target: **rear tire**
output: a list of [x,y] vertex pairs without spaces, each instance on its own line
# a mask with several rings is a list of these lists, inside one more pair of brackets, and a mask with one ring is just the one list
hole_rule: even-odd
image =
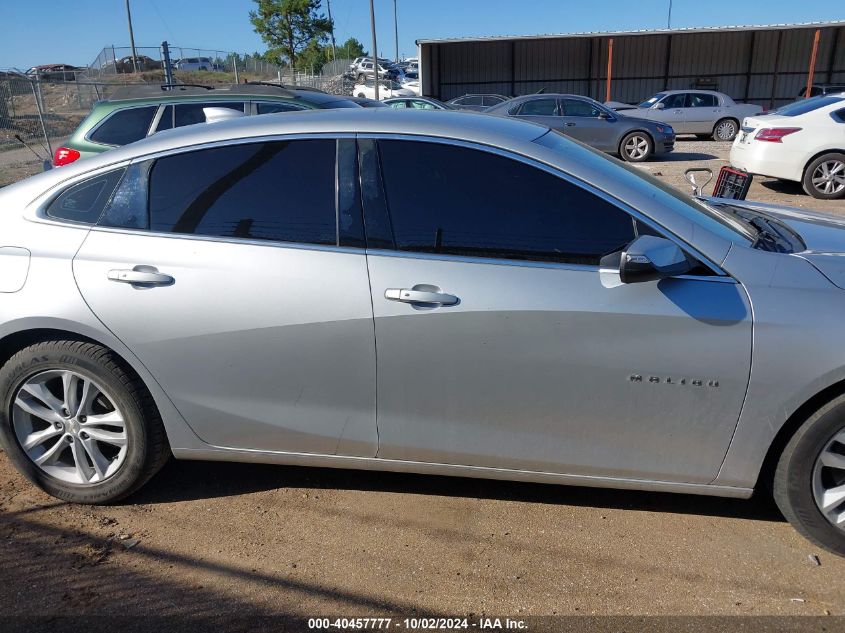
[[733,141],[739,130],[739,125],[737,121],[729,118],[725,118],[718,121],[713,128],[712,137],[714,141]]
[[[17,469],[33,483],[52,496],[72,503],[103,504],[116,501],[136,491],[161,468],[170,456],[164,428],[153,400],[140,379],[112,351],[93,343],[69,340],[55,340],[34,344],[16,353],[0,370],[0,443]],[[44,433],[48,439],[35,438]]]
[[845,557],[845,396],[840,396],[817,411],[801,426],[785,447],[779,459],[773,482],[773,498],[783,514],[796,530],[813,543],[835,554]]
[[811,161],[805,170],[802,181],[802,185],[806,193],[814,198],[831,200],[845,197],[845,153],[833,152],[821,156]]

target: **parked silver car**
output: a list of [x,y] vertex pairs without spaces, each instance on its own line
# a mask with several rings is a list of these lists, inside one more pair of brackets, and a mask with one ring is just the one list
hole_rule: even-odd
[[401,471],[743,497],[771,484],[784,515],[808,538],[832,551],[845,554],[845,349],[841,315],[845,312],[845,221],[825,215],[740,202],[695,200],[640,172],[536,124],[482,115],[378,108],[266,115],[173,130],[31,178],[0,190],[0,439],[10,460],[38,486],[67,502],[112,502],[138,489],[169,458],[245,461]]
[[618,155],[630,162],[641,162],[655,155],[660,155],[673,151],[676,133],[670,125],[620,115],[596,101],[587,97],[568,94],[535,94],[514,98],[485,110],[487,114],[514,117],[547,126],[602,151]]
[[759,114],[763,108],[757,105],[735,103],[732,98],[724,93],[706,90],[670,90],[658,93],[636,106],[631,106],[614,102],[606,104],[621,114],[671,124],[677,134],[695,134],[701,137],[724,141],[732,141],[737,134],[744,117]]

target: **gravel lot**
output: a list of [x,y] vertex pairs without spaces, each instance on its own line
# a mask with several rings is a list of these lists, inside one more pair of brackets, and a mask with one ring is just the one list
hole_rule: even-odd
[[[845,615],[845,561],[817,549],[798,535],[765,499],[750,501],[392,474],[249,465],[172,462],[141,492],[123,504],[110,507],[70,506],[40,493],[15,472],[4,455],[0,454],[0,615],[167,614],[410,615],[414,613],[525,615],[574,614]],[[727,161],[728,144],[680,141],[671,159],[644,166],[674,185],[686,188],[681,172],[690,165],[718,168]],[[845,211],[845,202],[823,203],[802,194],[801,188],[756,181],[749,197],[827,211]],[[21,171],[6,153],[0,154],[0,182]]]

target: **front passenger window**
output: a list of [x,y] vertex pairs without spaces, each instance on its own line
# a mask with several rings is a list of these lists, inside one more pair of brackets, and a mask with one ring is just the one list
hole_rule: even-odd
[[[397,250],[501,259],[544,261],[598,266],[602,256],[617,251],[635,238],[633,218],[611,203],[553,174],[518,161],[485,151],[429,142],[383,140],[378,142],[385,194]],[[408,172],[416,174],[412,180],[407,178]]]

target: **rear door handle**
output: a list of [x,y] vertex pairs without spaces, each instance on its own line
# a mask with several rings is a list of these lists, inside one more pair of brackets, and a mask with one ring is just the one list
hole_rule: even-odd
[[155,267],[143,265],[139,265],[129,269],[113,269],[108,272],[108,280],[146,287],[155,286],[163,286],[172,285],[175,281],[172,276],[159,272]]
[[577,124],[573,122],[566,122],[564,125],[568,127],[574,126]]
[[456,304],[460,301],[458,297],[431,289],[421,290],[416,287],[411,289],[403,288],[390,288],[385,290],[385,298],[389,300],[415,304],[434,304],[447,306]]

